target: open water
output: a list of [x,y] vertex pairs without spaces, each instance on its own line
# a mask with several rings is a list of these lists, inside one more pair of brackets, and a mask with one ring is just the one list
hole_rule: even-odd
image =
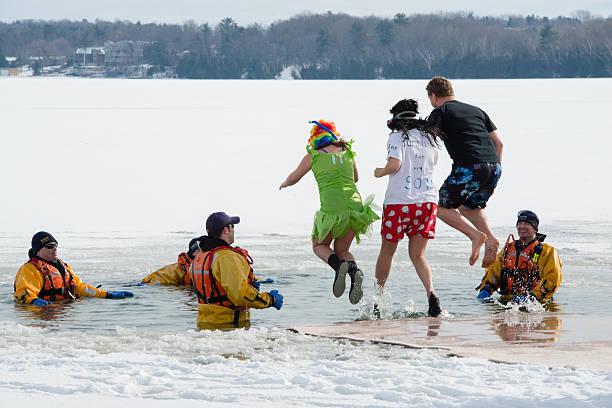
[[[355,306],[331,293],[332,271],[312,254],[308,233],[317,203],[316,187],[310,175],[294,187],[278,192],[277,187],[304,154],[309,119],[334,119],[343,137],[355,139],[362,196],[375,193],[380,205],[387,183],[372,177],[373,168],[384,164],[387,110],[401,97],[418,97],[423,103],[421,114],[430,112],[424,90],[426,81],[162,81],[89,80],[63,79],[0,79],[0,121],[3,125],[3,152],[0,169],[3,199],[0,205],[0,407],[21,405],[104,406],[128,402],[133,406],[234,406],[238,405],[370,407],[397,406],[612,406],[612,373],[606,371],[555,369],[533,364],[505,365],[478,359],[441,358],[431,352],[302,336],[283,329],[287,326],[370,319],[373,301],[383,305],[383,319],[420,318],[426,314],[426,295],[409,261],[405,241],[397,252],[384,298],[374,298],[373,273],[379,246],[379,224],[353,251],[366,276],[363,302]],[[562,330],[563,316],[589,316],[589,322],[608,321],[612,311],[612,217],[609,211],[609,114],[612,110],[612,79],[572,80],[453,81],[458,98],[483,107],[492,117],[505,144],[502,180],[487,209],[495,233],[502,242],[513,231],[516,211],[527,208],[537,211],[548,242],[557,248],[563,263],[563,281],[548,311],[536,308],[526,313],[476,301],[474,289],[482,277],[482,268],[468,266],[469,241],[440,222],[427,252],[445,319],[494,313],[524,330],[541,325],[546,318],[557,317],[556,338],[562,341],[590,341],[597,324],[579,333]],[[134,285],[148,273],[175,260],[191,238],[202,234],[205,216],[220,209],[241,216],[235,242],[253,255],[255,275],[277,281],[272,286],[285,296],[283,310],[254,310],[250,329],[225,332],[196,331],[196,299],[188,288]],[[59,254],[85,282],[111,290],[131,290],[136,297],[122,300],[85,299],[73,303],[42,308],[14,304],[12,297],[14,275],[25,259],[31,236],[38,230],[49,230],[60,242]],[[439,186],[449,170],[450,163],[444,152],[435,179]]]
[[[0,240],[1,256],[4,261],[0,270],[0,298],[5,306],[0,309],[0,320],[14,321],[22,324],[73,330],[112,331],[118,325],[146,331],[167,331],[195,329],[196,298],[188,288],[165,286],[135,286],[144,276],[164,265],[176,261],[176,256],[196,234],[178,233],[59,233],[54,234],[60,242],[59,254],[85,282],[111,290],[129,290],[135,293],[135,298],[118,301],[87,299],[75,303],[42,308],[14,304],[12,300],[12,284],[16,271],[25,260],[24,255],[30,237],[23,235],[5,235]],[[382,298],[375,298],[374,283],[374,268],[379,248],[379,235],[374,233],[353,250],[366,276],[364,298],[359,305],[351,306],[346,295],[338,300],[331,292],[333,271],[312,254],[308,236],[273,234],[241,234],[239,224],[236,231],[238,245],[249,250],[254,259],[254,269],[257,276],[274,278],[275,284],[263,285],[264,290],[278,289],[285,297],[283,310],[253,310],[252,326],[261,327],[318,324],[374,318],[370,310],[374,301],[384,305],[383,316],[387,318],[416,318],[425,316],[427,308],[424,290],[409,260],[405,241],[398,250],[385,294]],[[598,223],[547,227],[541,229],[549,234],[547,240],[558,249],[564,264],[562,284],[549,308],[553,312],[605,316],[612,315],[612,280],[608,279],[612,256],[608,239],[612,226]],[[431,242],[427,254],[433,269],[435,286],[446,317],[499,313],[505,310],[502,305],[481,303],[475,299],[475,289],[482,276],[482,269],[467,265],[468,243],[461,235],[440,224],[437,239]],[[499,235],[512,232],[513,226],[495,228]]]

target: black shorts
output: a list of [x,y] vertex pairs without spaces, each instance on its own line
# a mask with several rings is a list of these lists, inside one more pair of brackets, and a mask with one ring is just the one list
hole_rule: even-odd
[[488,200],[493,193],[502,173],[502,168],[500,163],[478,163],[471,166],[453,166],[450,174],[445,181],[439,191],[439,201],[438,205],[445,208],[457,208],[462,205],[468,209],[474,209],[479,207],[484,209]]

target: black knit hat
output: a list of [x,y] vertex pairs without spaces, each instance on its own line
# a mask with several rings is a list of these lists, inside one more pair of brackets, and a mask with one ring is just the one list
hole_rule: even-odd
[[539,220],[536,214],[533,212],[529,210],[521,210],[517,215],[517,224],[518,226],[518,222],[526,222],[533,226],[534,227],[536,231],[538,231],[539,225]]
[[58,244],[58,241],[49,233],[44,231],[40,231],[35,234],[32,238],[31,243],[31,249],[29,252],[30,258],[36,255],[41,248],[50,243]]
[[199,238],[193,238],[189,243],[189,248],[187,253],[189,257],[193,258],[195,250],[200,249],[199,244]]

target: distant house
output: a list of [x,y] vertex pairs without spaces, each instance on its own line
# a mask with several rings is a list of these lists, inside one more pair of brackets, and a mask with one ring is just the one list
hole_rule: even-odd
[[129,41],[125,40],[116,42],[108,41],[104,43],[105,57],[105,66],[108,71],[121,72],[125,72],[129,66],[142,65],[144,58],[144,48],[150,43],[145,41]]
[[90,47],[78,48],[75,53],[75,63],[83,66],[87,65],[102,66],[105,64],[105,48],[101,46],[97,47]]

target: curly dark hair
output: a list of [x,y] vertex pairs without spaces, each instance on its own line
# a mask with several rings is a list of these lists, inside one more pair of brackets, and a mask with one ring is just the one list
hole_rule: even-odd
[[425,120],[416,118],[416,116],[419,112],[418,102],[413,99],[403,99],[398,102],[390,109],[390,113],[393,114],[393,118],[386,123],[390,129],[396,131],[402,131],[405,140],[409,139],[408,131],[412,129],[416,129],[427,135],[432,146],[440,147],[439,141],[438,139],[442,137],[442,135],[439,129],[431,125]]

